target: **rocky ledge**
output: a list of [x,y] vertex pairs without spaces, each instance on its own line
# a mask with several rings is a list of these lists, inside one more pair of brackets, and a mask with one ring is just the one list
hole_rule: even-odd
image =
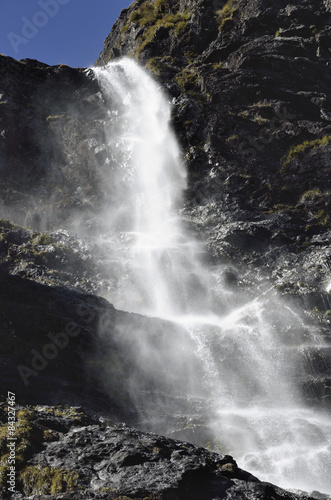
[[[261,482],[255,477],[239,468],[232,457],[215,453],[188,443],[134,430],[123,424],[112,425],[109,421],[88,415],[79,407],[30,406],[17,408],[16,449],[17,456],[16,485],[17,492],[12,498],[21,500],[31,498],[35,500],[47,499],[70,500],[78,499],[113,500],[214,500],[222,499],[265,500],[309,500],[308,495],[290,493],[268,483]],[[0,406],[1,423],[0,445],[2,454],[6,451],[7,413],[3,402]],[[9,471],[8,467],[2,478],[2,487],[6,484]],[[326,498],[321,495],[313,498]],[[2,498],[8,498],[5,493]]]

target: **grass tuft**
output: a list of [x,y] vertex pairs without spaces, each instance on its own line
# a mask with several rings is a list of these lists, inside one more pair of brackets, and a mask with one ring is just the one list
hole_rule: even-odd
[[331,135],[327,135],[322,138],[309,141],[305,141],[302,143],[291,147],[287,154],[284,155],[281,159],[282,168],[288,166],[290,162],[294,159],[299,159],[302,154],[307,152],[307,150],[314,149],[327,146],[331,141]]

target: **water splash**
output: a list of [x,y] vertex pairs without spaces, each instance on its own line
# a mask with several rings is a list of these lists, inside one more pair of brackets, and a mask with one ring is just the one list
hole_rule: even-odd
[[[210,272],[201,262],[202,247],[184,229],[177,215],[186,183],[186,171],[179,147],[170,127],[171,106],[159,86],[132,60],[125,59],[94,70],[100,84],[108,110],[108,119],[105,124],[109,155],[109,182],[113,200],[106,214],[108,229],[101,242],[109,250],[112,267],[112,284],[106,296],[117,308],[176,321],[187,330],[187,350],[194,346],[194,358],[201,364],[202,381],[191,375],[191,382],[186,389],[189,400],[193,384],[202,388],[214,407],[210,424],[218,441],[238,460],[239,465],[261,478],[285,487],[331,491],[330,467],[331,455],[331,422],[324,413],[307,408],[301,397],[298,380],[306,373],[302,352],[306,346],[317,346],[320,338],[305,326],[300,316],[279,300],[273,291],[252,300],[228,290],[217,277],[217,272]],[[163,362],[157,345],[147,345],[144,362],[156,355],[155,375]]]

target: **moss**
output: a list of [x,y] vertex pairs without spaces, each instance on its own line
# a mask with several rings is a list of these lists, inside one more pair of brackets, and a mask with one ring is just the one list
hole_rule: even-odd
[[84,414],[80,409],[75,407],[69,406],[36,406],[35,408],[37,411],[46,413],[55,416],[59,416],[65,418],[69,418],[75,420],[79,420]]
[[[331,192],[330,190],[322,192],[319,188],[314,188],[305,192],[301,197],[299,203],[304,205],[304,209],[308,212],[310,220],[314,218],[314,223],[322,227],[326,226],[330,226],[331,222],[330,216],[324,208],[328,203],[331,196]],[[305,228],[305,232],[309,233],[311,229],[311,225],[307,224]]]
[[319,188],[313,188],[313,189],[306,191],[302,196],[300,200],[300,202],[304,203],[308,201],[313,201],[317,198],[321,197],[322,194]]
[[[34,413],[26,408],[25,410],[21,410],[16,413],[15,432],[15,436],[17,439],[15,442],[15,462],[16,472],[19,473],[24,467],[34,451],[43,441],[43,432],[35,426],[32,421]],[[8,444],[7,439],[9,434],[8,427],[8,423],[0,425],[0,487],[2,488],[6,485],[8,468]]]
[[129,23],[134,23],[138,24],[142,26],[155,23],[157,19],[161,18],[164,12],[164,8],[165,0],[157,0],[154,2],[150,0],[141,4],[139,8],[134,11],[131,15],[129,19]]
[[12,223],[8,220],[0,218],[0,227],[6,228],[9,229],[14,229],[19,227]]
[[228,143],[226,142],[231,142],[231,141],[239,139],[239,135],[237,134],[232,134],[232,135],[226,138],[225,142]]
[[234,0],[228,0],[228,1],[224,6],[224,7],[216,12],[220,30],[224,29],[225,26],[228,21],[231,20],[237,11],[237,10],[234,6]]
[[319,226],[328,226],[330,223],[330,218],[328,214],[326,213],[324,209],[319,209],[315,215],[315,217],[316,221]]
[[35,442],[42,442],[42,435],[41,431],[37,429],[33,426],[32,421],[33,413],[28,410],[21,410],[17,412],[17,422],[15,436],[17,437],[16,452],[16,463],[24,464],[27,459],[29,458]]
[[[59,492],[76,490],[78,487],[78,477],[77,473],[56,468],[47,467],[43,468],[36,466],[27,466],[27,462],[35,452],[37,452],[43,447],[45,442],[55,441],[59,438],[58,433],[50,429],[46,429],[38,425],[38,417],[41,412],[50,413],[54,415],[72,419],[75,421],[81,418],[84,414],[78,408],[58,406],[59,407],[41,407],[37,406],[34,408],[26,408],[16,412],[15,433],[15,437],[17,438],[15,450],[15,464],[18,475],[17,477],[23,488],[23,491],[27,494],[54,494]],[[7,445],[8,429],[8,424],[5,423],[0,426],[0,488],[6,485],[8,466],[8,449]]]
[[10,469],[8,465],[0,465],[0,491],[6,487],[7,483],[7,474],[9,473]]
[[50,115],[46,118],[46,122],[57,120],[64,119],[66,120],[70,118],[70,117],[71,116],[62,114],[60,115]]
[[286,167],[293,159],[297,159],[301,157],[305,153],[309,150],[318,148],[319,147],[324,147],[331,142],[331,135],[326,135],[324,137],[310,141],[305,141],[302,143],[291,147],[289,151],[281,158],[282,167]]
[[57,432],[47,429],[43,431],[43,439],[45,442],[49,442],[58,441],[59,439],[59,435]]
[[212,66],[214,70],[219,69],[225,69],[225,67],[223,63],[221,62],[216,62],[212,64]]
[[191,94],[195,92],[200,93],[199,76],[198,74],[194,69],[190,68],[184,68],[182,71],[175,79],[176,82],[182,90],[191,93]]
[[[255,115],[252,120],[253,122],[258,124],[259,125],[265,125],[269,123],[269,120],[260,116],[261,115]],[[270,130],[271,129],[267,129],[269,133]]]
[[175,69],[173,64],[174,62],[173,58],[169,56],[164,56],[166,57],[158,57],[150,58],[146,65],[147,69],[153,73],[157,75],[158,75],[164,71],[174,71]]
[[100,492],[104,492],[113,493],[117,491],[113,488],[109,487],[101,487],[96,491]]
[[54,409],[54,415],[56,416],[60,416],[64,418],[68,418],[76,420],[81,418],[84,414],[81,411],[74,407],[58,407]]
[[41,494],[42,495],[55,494],[68,491],[74,491],[78,489],[78,474],[75,472],[51,467],[27,466],[20,474],[19,478],[22,484],[22,488],[25,495]]
[[246,119],[250,118],[250,113],[247,109],[238,113],[238,116],[242,117]]
[[180,35],[185,32],[185,30],[187,26],[187,22],[186,20],[182,20],[178,22],[174,25],[174,30],[176,34],[176,35]]
[[142,51],[152,40],[156,31],[161,27],[163,27],[174,32],[176,36],[179,36],[185,32],[191,18],[191,12],[187,9],[182,13],[178,12],[174,13],[165,13],[165,4],[164,0],[157,0],[156,2],[148,1],[144,2],[139,8],[132,13],[129,19],[129,23],[134,23],[147,28],[143,35],[140,38],[141,42],[134,52],[137,57]]
[[33,235],[32,234],[31,243],[34,245],[49,245],[54,243],[54,238],[48,234],[46,233],[39,233],[41,234]]

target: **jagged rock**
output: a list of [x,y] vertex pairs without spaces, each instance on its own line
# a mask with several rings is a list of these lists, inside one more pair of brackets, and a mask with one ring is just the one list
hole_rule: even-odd
[[[96,194],[101,182],[101,173],[94,170],[94,149],[95,135],[99,137],[103,132],[100,122],[104,115],[98,86],[85,69],[73,69],[63,65],[51,67],[33,60],[19,61],[0,55],[0,92],[1,96],[0,113],[0,168],[2,181],[0,186],[1,204],[1,215],[14,221],[38,229],[51,229],[62,224],[67,220],[69,210],[71,218],[75,211],[84,212],[86,220],[97,208],[101,193]],[[89,117],[88,124],[80,119],[82,114]],[[72,157],[72,150],[77,151],[77,156]],[[57,147],[60,139],[62,148]]]
[[[13,497],[21,500],[32,497],[36,500],[45,498],[69,500],[78,498],[113,499],[125,498],[139,500],[147,499],[174,500],[251,499],[268,500],[266,499],[308,500],[308,495],[288,493],[268,483],[262,482],[252,475],[240,469],[231,456],[214,453],[186,442],[170,439],[159,435],[141,432],[130,428],[123,424],[112,425],[104,419],[100,421],[88,415],[80,407],[72,408],[42,406],[34,407],[18,407],[18,415],[26,427],[24,437],[26,445],[24,459],[17,472],[17,492]],[[18,435],[17,449],[20,449],[23,434]],[[2,414],[3,428],[7,424]],[[3,498],[8,498],[5,492]],[[4,441],[0,440],[1,447]]]

